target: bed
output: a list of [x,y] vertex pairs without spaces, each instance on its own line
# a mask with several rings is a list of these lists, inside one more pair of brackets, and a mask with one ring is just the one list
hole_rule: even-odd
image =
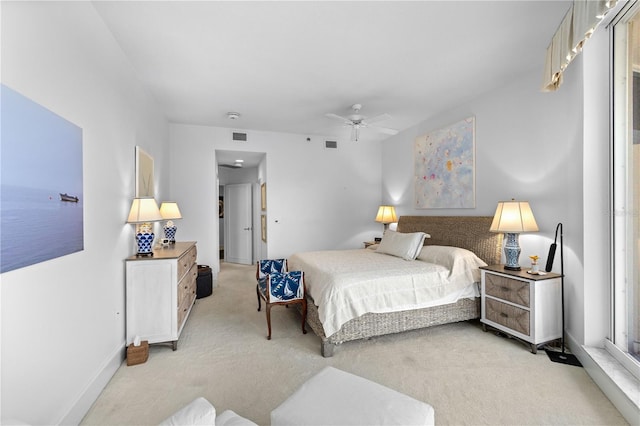
[[[378,253],[370,249],[309,252],[293,254],[288,260],[290,270],[304,270],[308,302],[307,323],[321,339],[321,354],[325,357],[333,356],[336,346],[345,342],[455,322],[480,318],[478,285],[470,282],[465,286],[457,281],[455,291],[442,293],[446,274],[454,274],[441,266],[421,260],[408,261],[397,257]],[[424,246],[433,246],[431,250],[460,248],[473,253],[486,264],[500,263],[502,240],[502,234],[489,232],[492,217],[469,216],[403,216],[399,219],[397,232],[402,234],[423,232],[429,235],[424,241]],[[400,300],[378,302],[374,308],[360,306],[368,287],[375,284],[384,293],[396,287],[409,286],[410,291],[401,291],[402,296]],[[337,295],[336,290],[327,288],[326,280],[345,281],[346,295]],[[441,277],[425,289],[421,280],[424,273]],[[427,299],[423,296],[428,293],[439,297]],[[405,268],[410,273],[400,272],[398,268]],[[354,293],[355,299],[347,301]]]

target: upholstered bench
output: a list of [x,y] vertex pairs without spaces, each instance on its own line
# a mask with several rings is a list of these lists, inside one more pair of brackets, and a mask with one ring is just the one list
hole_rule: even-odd
[[271,412],[271,426],[337,425],[434,425],[434,409],[428,404],[366,379],[331,367],[327,367],[303,384],[299,389],[279,406]]

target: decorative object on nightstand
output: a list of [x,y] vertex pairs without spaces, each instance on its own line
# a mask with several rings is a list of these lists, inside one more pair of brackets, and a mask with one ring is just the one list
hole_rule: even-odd
[[385,205],[380,206],[376,216],[375,221],[378,222],[383,223],[385,233],[388,228],[390,223],[397,222],[397,218],[394,206]]
[[527,272],[533,274],[538,274],[539,272],[539,266],[538,262],[539,256],[535,255],[532,255],[528,257],[531,259],[531,269]]
[[167,221],[163,228],[164,232],[164,238],[168,240],[173,244],[175,243],[175,237],[177,228],[173,222],[174,219],[182,219],[181,213],[178,206],[176,202],[162,202],[160,209],[160,213],[163,219],[167,220]]
[[504,247],[506,262],[503,269],[507,270],[520,271],[521,269],[518,262],[521,250],[519,244],[519,234],[523,232],[536,232],[539,230],[531,209],[528,202],[524,201],[516,201],[512,199],[511,201],[503,201],[499,202],[490,229],[491,232],[501,232],[505,234],[506,241]]
[[481,266],[481,320],[484,330],[489,326],[507,335],[529,344],[532,353],[537,353],[537,345],[562,338],[561,318],[561,278],[560,274],[550,273],[530,274],[524,271],[517,271],[507,270],[501,265]]
[[136,240],[137,242],[137,256],[153,256],[153,241],[155,236],[153,232],[153,227],[152,222],[163,220],[156,202],[154,198],[134,198],[132,203],[127,222],[137,224]]
[[554,351],[549,349],[546,350],[547,355],[552,362],[562,363],[581,367],[582,365],[575,355],[566,353],[564,335],[565,331],[564,316],[564,282],[563,249],[563,224],[559,222],[556,228],[554,242],[550,247],[549,253],[545,270],[546,272],[550,272],[553,267],[554,260],[557,244],[558,236],[558,232],[560,232],[560,255],[561,277],[561,298],[562,320],[561,352]]

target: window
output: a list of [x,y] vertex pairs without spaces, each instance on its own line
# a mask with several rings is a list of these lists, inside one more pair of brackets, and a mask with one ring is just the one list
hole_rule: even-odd
[[640,8],[637,4],[626,12],[614,26],[613,65],[614,76],[613,87],[613,106],[612,187],[612,260],[613,264],[612,315],[612,325],[611,336],[614,350],[618,350],[640,364],[640,198]]

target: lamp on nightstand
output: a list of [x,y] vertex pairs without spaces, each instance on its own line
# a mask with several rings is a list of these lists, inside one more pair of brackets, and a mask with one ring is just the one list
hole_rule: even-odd
[[153,256],[153,243],[154,235],[152,222],[163,220],[156,202],[154,198],[134,198],[131,207],[127,221],[127,223],[133,223],[137,225],[136,239],[137,243],[137,256]]
[[511,201],[503,201],[499,202],[490,228],[490,232],[501,232],[505,234],[505,240],[504,251],[506,260],[504,269],[511,270],[521,270],[518,261],[521,250],[519,244],[519,234],[523,232],[536,232],[539,230],[531,209],[528,202],[524,201],[516,201],[512,199]]
[[181,213],[178,206],[176,202],[162,202],[160,209],[160,213],[163,219],[168,220],[163,228],[164,232],[164,238],[168,240],[171,244],[175,243],[175,237],[177,229],[173,222],[173,219],[182,219]]
[[377,214],[375,220],[377,222],[383,223],[384,227],[385,233],[390,223],[397,222],[397,218],[394,206],[383,205],[380,206]]

